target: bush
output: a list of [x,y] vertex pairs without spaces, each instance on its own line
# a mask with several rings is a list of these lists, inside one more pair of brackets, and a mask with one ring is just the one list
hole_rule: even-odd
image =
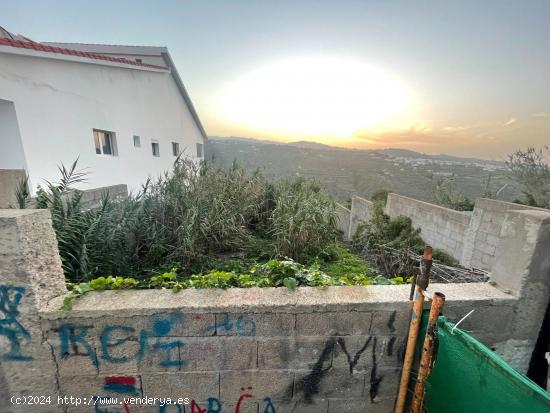
[[270,183],[258,172],[250,173],[234,165],[230,170],[213,169],[184,158],[176,159],[173,170],[154,182],[148,181],[139,193],[120,202],[104,196],[99,207],[85,211],[80,204],[81,192],[70,189],[72,185],[85,179],[85,173],[76,170],[76,162],[68,169],[60,167],[62,178],[58,184],[48,183],[47,188],[38,190],[38,206],[50,208],[66,277],[72,281],[79,282],[104,274],[127,275],[144,278],[157,269],[175,266],[188,275],[210,266],[214,256],[221,254],[240,254],[265,260],[279,256],[312,262],[325,246],[336,239],[335,202],[315,183],[299,179]]
[[275,207],[272,213],[271,222],[271,233],[274,239],[280,256],[287,256],[296,260],[307,262],[322,252],[325,247],[335,241],[338,235],[335,210],[336,205],[333,199],[321,189],[317,183],[303,179],[293,180],[286,179],[280,182],[276,187]]
[[537,207],[550,208],[550,164],[549,159],[550,151],[548,147],[538,150],[530,146],[526,151],[518,150],[510,155],[506,163],[510,176],[523,187],[524,200],[515,200],[515,202]]
[[474,208],[474,202],[464,195],[464,194],[454,191],[452,181],[448,179],[440,179],[434,184],[433,195],[433,202],[438,205],[459,211],[472,211]]
[[[391,218],[383,212],[383,206],[381,202],[375,202],[371,221],[360,224],[356,232],[353,237],[352,244],[355,250],[361,251],[365,251],[372,256],[383,255],[382,247],[388,247],[398,251],[411,251],[417,254],[422,254],[426,244],[420,235],[421,230],[419,228],[415,229],[410,218],[403,216],[399,216],[395,218]],[[446,253],[434,247],[433,254],[433,259],[447,265],[456,265],[457,261]]]

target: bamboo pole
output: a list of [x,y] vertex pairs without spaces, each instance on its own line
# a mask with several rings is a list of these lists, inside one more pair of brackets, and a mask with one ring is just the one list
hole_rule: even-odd
[[425,386],[426,380],[430,373],[434,356],[434,349],[436,344],[437,326],[437,320],[445,302],[445,295],[439,292],[435,292],[431,298],[431,306],[424,344],[423,345],[423,352],[421,358],[419,371],[416,382],[414,394],[412,402],[411,413],[422,413],[425,391]]
[[407,398],[407,394],[411,370],[414,359],[415,348],[421,322],[424,299],[424,291],[427,287],[429,280],[429,276],[432,260],[432,247],[426,246],[424,250],[423,258],[421,266],[421,273],[417,278],[413,304],[412,306],[411,317],[405,355],[403,363],[403,368],[396,402],[395,413],[404,413]]

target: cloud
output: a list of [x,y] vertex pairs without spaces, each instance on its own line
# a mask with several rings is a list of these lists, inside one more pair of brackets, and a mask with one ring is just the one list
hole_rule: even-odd
[[501,126],[509,126],[517,122],[517,119],[515,118],[511,118]]
[[470,128],[463,126],[446,126],[448,127],[444,127],[441,129],[443,132],[450,133],[454,133],[464,131]]
[[545,112],[535,112],[537,113],[532,113],[531,116],[532,118],[536,118],[543,119],[550,118],[550,114],[549,114]]

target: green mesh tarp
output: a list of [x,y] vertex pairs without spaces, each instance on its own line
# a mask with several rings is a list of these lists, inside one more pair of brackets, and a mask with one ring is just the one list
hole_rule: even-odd
[[447,321],[443,316],[438,320],[439,334],[439,347],[433,371],[426,384],[426,394],[425,405],[427,413],[490,413],[494,412],[529,413],[550,413],[550,394],[516,371],[492,351],[472,337],[458,328],[452,333],[453,324]]

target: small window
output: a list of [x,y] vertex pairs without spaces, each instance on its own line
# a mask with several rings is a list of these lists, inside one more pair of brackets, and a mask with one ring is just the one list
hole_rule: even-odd
[[198,143],[196,144],[197,156],[198,158],[202,158],[203,156],[203,145],[202,143]]
[[152,141],[151,146],[152,144],[152,155],[156,157],[159,157],[160,155],[160,149],[158,141]]
[[141,146],[140,136],[134,135],[133,137],[133,141],[134,147],[138,148],[142,147]]
[[179,156],[180,154],[180,152],[179,143],[175,142],[172,142],[172,148],[173,156]]
[[101,155],[117,156],[116,135],[114,132],[107,131],[94,129],[93,132],[95,148],[96,154]]

